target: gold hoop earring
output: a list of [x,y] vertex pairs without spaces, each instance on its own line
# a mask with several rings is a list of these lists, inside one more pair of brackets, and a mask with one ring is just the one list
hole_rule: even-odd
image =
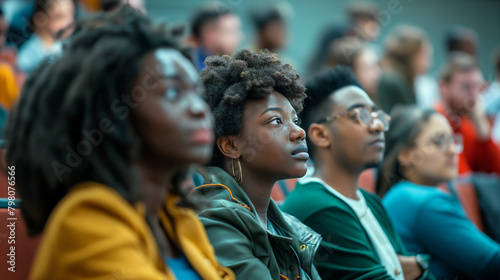
[[[241,164],[238,157],[236,157],[230,162],[232,163],[232,167],[233,177],[239,185],[240,184],[241,184],[243,178]],[[236,158],[239,170],[239,179],[236,175],[236,173],[234,161]]]

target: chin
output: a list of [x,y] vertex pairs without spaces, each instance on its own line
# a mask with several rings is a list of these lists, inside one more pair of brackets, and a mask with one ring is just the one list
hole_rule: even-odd
[[195,153],[191,153],[190,155],[186,155],[186,158],[190,165],[191,164],[198,164],[203,165],[208,163],[211,159],[212,155],[212,151],[211,147],[209,148],[204,149],[200,149]]
[[307,162],[305,162],[302,166],[298,166],[289,172],[288,171],[288,175],[286,179],[293,178],[300,178],[306,175],[307,171]]

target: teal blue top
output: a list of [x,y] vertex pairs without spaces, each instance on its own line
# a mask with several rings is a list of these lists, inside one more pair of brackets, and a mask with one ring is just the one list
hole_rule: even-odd
[[458,201],[450,195],[443,192],[437,188],[418,185],[404,180],[393,186],[383,199],[383,203],[393,223],[395,229],[401,238],[405,246],[409,251],[431,255],[430,270],[438,279],[462,279],[466,277],[474,279],[500,279],[500,245],[492,240],[486,235],[477,229],[473,223],[467,219]]
[[168,266],[171,270],[177,279],[188,280],[202,280],[202,279],[194,269],[191,265],[187,259],[184,254],[180,253],[176,258],[165,257],[165,260]]

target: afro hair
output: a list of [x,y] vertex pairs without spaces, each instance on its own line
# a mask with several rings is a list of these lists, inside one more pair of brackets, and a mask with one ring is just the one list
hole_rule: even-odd
[[[302,111],[302,104],[305,97],[305,87],[298,83],[299,76],[291,65],[282,63],[276,55],[264,49],[257,53],[246,49],[238,51],[234,56],[213,56],[206,59],[206,67],[201,73],[201,79],[205,87],[206,99],[215,117],[215,137],[238,135],[241,131],[245,104],[246,100],[257,100],[265,98],[274,92],[278,92],[288,99],[292,106],[298,113]],[[223,160],[222,155],[216,147],[211,165],[222,166]]]

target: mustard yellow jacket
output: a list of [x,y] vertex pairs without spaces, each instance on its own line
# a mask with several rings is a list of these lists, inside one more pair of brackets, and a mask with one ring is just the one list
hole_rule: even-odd
[[[176,279],[172,272],[168,269],[156,245],[155,240],[145,220],[145,210],[143,203],[133,206],[125,200],[113,189],[104,185],[92,182],[77,184],[57,205],[50,216],[44,230],[42,241],[35,258],[30,274],[30,280],[78,280],[83,279],[102,280],[123,279],[146,280],[165,280]],[[203,279],[220,279],[229,280],[234,279],[233,272],[219,264],[202,225],[192,210],[176,206],[179,197],[169,195],[160,214],[160,218],[168,235],[183,252],[193,267]]]

